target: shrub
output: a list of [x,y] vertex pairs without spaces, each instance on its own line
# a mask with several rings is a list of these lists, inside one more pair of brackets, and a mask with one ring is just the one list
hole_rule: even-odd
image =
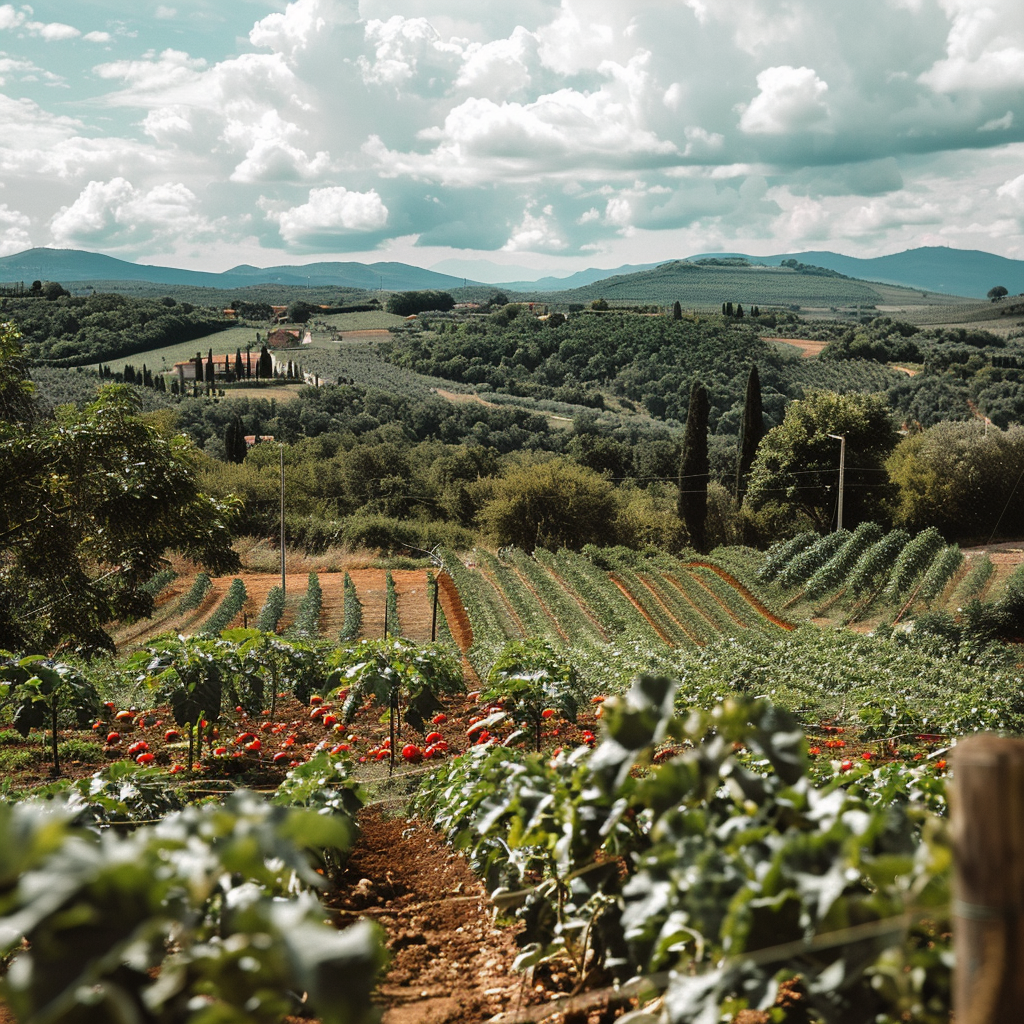
[[362,607],[354,584],[348,572],[346,572],[343,580],[344,597],[343,626],[339,637],[343,642],[357,638],[362,628]]

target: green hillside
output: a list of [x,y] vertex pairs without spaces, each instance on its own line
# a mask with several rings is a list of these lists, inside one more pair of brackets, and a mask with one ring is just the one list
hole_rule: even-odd
[[[745,305],[830,307],[835,306],[871,306],[898,301],[921,304],[922,292],[838,277],[802,273],[787,267],[704,266],[683,261],[674,261],[646,271],[613,277],[579,288],[553,293],[538,293],[530,297],[556,304],[585,303],[601,297],[612,303],[653,303],[668,305],[678,300],[686,307],[716,308],[725,302],[739,302]],[[928,295],[928,301],[941,298]]]

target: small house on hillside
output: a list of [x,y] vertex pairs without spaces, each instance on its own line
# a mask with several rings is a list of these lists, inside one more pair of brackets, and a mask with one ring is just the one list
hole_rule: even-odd
[[250,448],[257,443],[270,442],[274,442],[274,436],[270,435],[245,435],[244,438],[247,448]]

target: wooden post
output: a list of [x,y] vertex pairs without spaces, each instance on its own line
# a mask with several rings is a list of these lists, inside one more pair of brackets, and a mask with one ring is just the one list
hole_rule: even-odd
[[953,996],[955,1016],[959,1024],[990,1024],[1017,1019],[1024,1002],[1024,740],[976,734],[961,741],[954,750],[954,777],[951,793],[951,829],[954,859],[953,900],[952,907],[955,961]]
[[431,642],[434,642],[436,638],[436,631],[438,600],[439,578],[439,574],[434,576],[431,627]]

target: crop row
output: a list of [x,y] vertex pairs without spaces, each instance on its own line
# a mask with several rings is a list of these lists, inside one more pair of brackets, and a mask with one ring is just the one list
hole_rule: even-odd
[[231,623],[242,611],[247,595],[244,583],[240,578],[235,578],[232,582],[226,594],[213,613],[204,623],[202,633],[207,636],[215,636],[228,627]]
[[308,577],[307,590],[299,605],[292,631],[298,636],[309,638],[316,638],[319,634],[319,624],[323,601],[322,592],[318,576],[315,572],[310,572]]

